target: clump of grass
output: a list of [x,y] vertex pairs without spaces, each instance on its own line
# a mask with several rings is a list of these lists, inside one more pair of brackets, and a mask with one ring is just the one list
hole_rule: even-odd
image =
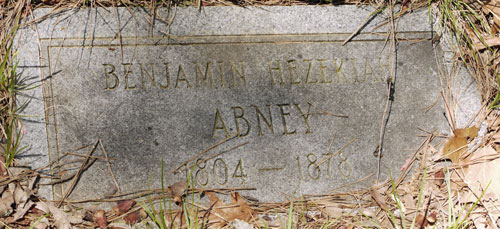
[[410,227],[407,226],[405,218],[406,218],[404,205],[400,197],[397,192],[397,188],[394,182],[394,180],[391,175],[390,183],[391,181],[391,192],[397,207],[400,213],[400,223],[398,223],[398,221],[395,216],[395,213],[392,212],[387,210],[388,215],[389,215],[393,225],[397,228],[400,226],[401,228],[406,229],[408,228],[413,229],[416,227],[416,222],[418,214],[418,211],[422,203],[423,192],[426,178],[427,176],[427,168],[425,168],[423,172],[419,189],[417,204],[416,209],[417,210],[411,222],[411,223]]
[[463,228],[467,228],[472,225],[472,223],[469,218],[469,216],[471,213],[476,207],[488,189],[491,183],[491,180],[481,194],[469,209],[467,210],[465,215],[457,214],[455,214],[455,212],[459,212],[460,213],[465,211],[464,207],[463,207],[457,211],[454,206],[453,203],[453,198],[452,194],[451,185],[450,173],[448,170],[445,176],[447,186],[448,194],[448,222],[449,228],[454,229]]
[[437,2],[440,15],[441,22],[451,35],[453,45],[457,53],[457,57],[465,64],[476,80],[477,86],[481,95],[483,102],[488,103],[490,109],[499,107],[498,103],[500,100],[500,83],[497,74],[500,69],[497,59],[500,55],[498,46],[490,45],[487,40],[496,36],[499,32],[492,28],[500,25],[496,25],[494,20],[489,20],[498,16],[493,12],[487,13],[482,6],[476,2],[472,2],[459,0],[443,0]]
[[[180,206],[180,216],[178,215],[178,211],[173,210],[172,199],[171,197],[167,198],[168,193],[164,183],[164,163],[162,159],[161,168],[161,196],[158,209],[155,207],[155,203],[152,199],[150,195],[147,197],[147,201],[140,203],[141,206],[145,211],[156,227],[161,229],[180,228],[196,229],[201,228],[205,228],[206,220],[200,220],[200,210],[197,205],[188,203],[184,200],[184,195],[179,204]],[[187,179],[185,190],[189,190],[189,187],[194,187],[193,173],[195,166],[189,171],[188,181]],[[191,199],[193,204],[195,201],[195,193],[192,189]],[[178,226],[175,219],[179,219]]]
[[14,37],[19,26],[20,14],[18,14],[15,20],[13,29],[8,34],[0,43],[0,47],[6,47],[5,54],[1,55],[0,68],[0,125],[2,133],[2,144],[0,144],[5,162],[5,166],[8,168],[12,163],[14,159],[25,147],[20,147],[22,132],[22,128],[19,119],[18,110],[24,106],[16,107],[16,95],[18,91],[31,89],[25,86],[20,85],[19,76],[17,72],[17,67],[18,63],[13,61],[18,53],[13,52]]
[[[145,210],[147,214],[156,226],[161,229],[165,229],[169,228],[165,219],[166,213],[166,195],[164,183],[164,163],[162,160],[161,167],[161,191],[162,189],[161,195],[161,199],[159,209],[156,209],[153,201],[150,194],[149,196],[148,194],[147,200],[147,204],[145,203],[140,203],[141,207]],[[169,199],[169,209],[171,209],[171,199]]]

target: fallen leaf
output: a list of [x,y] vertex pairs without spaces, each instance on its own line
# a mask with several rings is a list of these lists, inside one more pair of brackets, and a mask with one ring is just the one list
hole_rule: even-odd
[[213,192],[209,191],[204,194],[209,198],[210,204],[210,213],[208,216],[209,223],[213,225],[210,225],[215,228],[220,227],[222,227],[226,225],[226,220],[224,216],[224,211],[222,208],[224,205],[222,201],[213,193]]
[[104,210],[98,210],[94,215],[94,219],[95,219],[98,226],[98,227],[103,228],[101,229],[107,228],[107,218],[105,214]]
[[432,225],[436,222],[437,218],[437,213],[438,212],[434,211],[432,212],[431,212],[427,218],[427,221],[430,222],[428,223]]
[[67,229],[71,228],[71,226],[68,220],[66,215],[63,211],[56,207],[51,203],[47,202],[38,202],[35,207],[40,210],[41,210],[46,213],[50,213],[54,217],[55,223],[55,227],[59,229]]
[[33,202],[29,200],[29,198],[33,192],[30,187],[32,187],[33,183],[34,183],[34,179],[31,179],[28,186],[24,190],[20,185],[16,185],[16,187],[14,193],[14,200],[16,204],[16,212],[14,215],[14,219],[12,220],[16,221],[24,217],[24,216],[27,212],[34,204]]
[[[478,162],[469,166],[464,176],[465,181],[471,190],[472,190],[477,194],[481,194],[489,183],[491,183],[488,189],[485,193],[482,200],[499,200],[500,195],[496,194],[500,192],[500,158],[498,158],[498,153],[490,146],[486,146],[473,154],[468,161],[471,163]],[[471,197],[470,201],[474,201],[477,199],[475,197]],[[487,159],[492,157],[496,158],[492,160]]]
[[440,170],[436,172],[435,171],[434,178],[435,178],[434,181],[437,186],[440,187],[444,184],[444,173],[442,169]]
[[239,194],[238,192],[234,192],[230,194],[231,200],[231,204],[233,205],[237,205],[237,207],[229,208],[226,211],[227,220],[232,221],[236,219],[242,220],[245,221],[249,221],[254,213],[252,209],[250,207]]
[[[488,221],[488,216],[483,214],[475,214],[477,215],[472,215],[469,217],[473,219],[472,220],[476,229],[481,229],[494,228],[494,225],[490,225]],[[496,228],[498,228],[497,226]]]
[[16,188],[14,192],[14,198],[16,205],[24,205],[27,201],[31,193],[31,190],[25,191],[21,186],[17,185],[16,184]]
[[117,215],[120,215],[130,210],[135,204],[136,203],[135,200],[129,199],[131,200],[127,200],[119,201],[117,204],[117,205],[112,208],[112,212]]
[[402,200],[404,204],[405,207],[406,205],[406,208],[411,209],[416,209],[415,201],[414,200],[413,196],[409,193],[406,194],[402,196]]
[[420,228],[422,228],[426,226],[427,226],[428,223],[426,218],[422,214],[418,214],[415,220],[415,225]]
[[133,212],[132,212],[128,214],[123,218],[127,224],[132,225],[140,221],[141,217],[141,216],[138,210]]
[[491,37],[484,40],[484,43],[486,43],[486,45],[481,41],[477,42],[473,44],[472,43],[472,48],[477,51],[479,51],[487,48],[488,47],[493,47],[500,46],[500,38],[495,37]]
[[8,175],[7,168],[3,165],[5,165],[5,157],[2,155],[0,155],[0,161],[3,163],[0,163],[0,177],[6,176]]
[[337,203],[327,200],[317,200],[313,202],[315,203],[314,204],[321,207],[321,211],[322,210],[331,218],[338,218],[342,216],[344,212],[342,207]]
[[71,224],[79,224],[83,223],[83,216],[81,215],[77,215],[73,214],[73,215],[68,216],[68,220],[70,223]]
[[50,223],[47,217],[42,218],[38,223],[37,223],[33,225],[33,228],[36,229],[44,229],[49,228],[47,227],[51,224]]
[[96,222],[94,221],[96,221],[94,217],[94,213],[91,211],[85,211],[83,219],[86,221]]
[[206,196],[209,198],[211,205],[211,213],[208,217],[210,221],[215,223],[214,227],[221,227],[226,225],[226,221],[231,222],[237,219],[249,222],[248,221],[254,216],[254,212],[246,202],[239,194],[238,192],[234,192],[230,194],[231,204],[228,206],[223,203],[213,192],[206,192]]
[[368,207],[370,208],[366,208],[360,209],[360,213],[363,213],[361,214],[367,217],[372,218],[376,217],[376,213],[374,209],[372,208],[374,207]]
[[167,188],[168,193],[170,194],[176,204],[179,206],[182,201],[182,197],[184,194],[186,187],[186,181],[180,181],[176,182]]
[[240,219],[235,219],[233,223],[233,227],[236,229],[252,229],[254,228],[253,225],[248,223],[244,221],[238,220]]
[[449,158],[453,164],[458,165],[462,161],[460,161],[462,154],[466,152],[467,148],[467,144],[468,140],[477,137],[478,133],[478,128],[474,126],[466,129],[455,129],[452,137],[448,138],[448,140],[443,147],[442,156]]
[[379,190],[374,188],[375,187],[371,187],[370,189],[370,193],[372,197],[381,208],[382,209],[385,211],[388,211],[387,204],[386,206],[385,199]]
[[455,128],[454,133],[456,136],[469,138],[471,139],[477,137],[478,135],[479,128],[475,126],[473,126],[468,128],[462,129],[456,129]]
[[13,221],[16,221],[24,217],[28,211],[34,204],[35,203],[30,200],[28,200],[28,202],[26,204],[20,205],[16,208],[16,212],[13,217],[14,217]]
[[14,204],[14,200],[12,192],[8,189],[2,193],[2,195],[0,201],[0,217],[5,217],[10,215],[13,211],[12,205]]
[[492,27],[492,33],[493,35],[496,34],[496,33],[500,27],[500,11],[499,7],[500,5],[498,1],[494,0],[486,2],[485,3],[482,7],[482,9],[483,13],[487,14],[491,13],[493,16],[493,21],[494,23]]
[[171,228],[183,228],[184,220],[183,214],[182,216],[181,212],[173,213],[167,212],[165,213],[166,217],[166,221],[167,225],[172,225],[173,227]]
[[262,215],[258,218],[260,219],[255,221],[256,225],[257,223],[258,228],[285,228],[283,225],[283,223],[287,221],[287,217],[283,214],[264,214],[266,215]]

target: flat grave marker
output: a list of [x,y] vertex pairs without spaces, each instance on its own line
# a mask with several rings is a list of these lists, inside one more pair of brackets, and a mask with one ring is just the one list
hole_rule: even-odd
[[[369,7],[343,6],[295,6],[291,7],[204,7],[200,12],[196,8],[160,9],[154,25],[149,24],[150,15],[147,9],[133,9],[133,15],[126,8],[94,9],[62,12],[36,24],[37,32],[31,27],[24,29],[20,39],[20,64],[25,74],[34,76],[42,86],[35,90],[27,112],[41,115],[26,124],[28,142],[32,144],[30,152],[38,152],[37,163],[48,163],[64,156],[66,160],[83,159],[65,152],[87,155],[89,148],[77,149],[100,140],[111,161],[111,165],[122,192],[141,190],[159,186],[161,162],[164,161],[166,185],[185,179],[192,167],[195,186],[201,188],[256,188],[242,193],[262,201],[279,201],[284,199],[284,194],[321,194],[367,177],[352,188],[369,185],[375,177],[378,160],[376,154],[392,68],[386,27],[374,28],[383,18],[376,18],[345,46],[340,45],[373,9]],[[395,87],[383,144],[382,177],[387,178],[390,170],[396,174],[409,155],[415,151],[424,139],[418,137],[422,130],[449,132],[440,95],[440,83],[431,39],[432,32],[426,11],[417,11],[398,20],[398,41]],[[105,162],[97,159],[84,173],[68,199],[77,200],[103,197],[114,185]],[[68,186],[68,182],[53,187],[54,199],[62,198]],[[59,175],[76,171],[78,163],[71,170],[53,165],[51,172]],[[97,147],[94,156],[104,156],[102,148]],[[48,13],[48,8],[36,11],[38,16]],[[193,157],[211,147],[199,157]]]

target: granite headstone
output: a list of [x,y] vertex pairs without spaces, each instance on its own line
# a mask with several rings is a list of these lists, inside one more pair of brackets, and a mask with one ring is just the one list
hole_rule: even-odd
[[[69,198],[75,200],[98,198],[113,190],[114,184],[105,161],[105,150],[122,193],[159,186],[162,161],[164,165],[166,185],[182,180],[191,174],[197,188],[256,188],[242,193],[262,201],[281,201],[288,194],[322,194],[351,183],[353,188],[371,184],[377,171],[377,153],[383,116],[387,120],[383,138],[382,179],[388,178],[389,170],[396,174],[408,156],[414,153],[424,138],[419,136],[428,131],[449,132],[440,93],[441,87],[432,40],[432,28],[427,11],[416,11],[397,20],[397,56],[393,56],[383,14],[373,19],[346,45],[341,44],[374,9],[370,7],[346,6],[296,6],[292,7],[218,7],[158,9],[154,24],[149,9],[95,8],[61,11],[20,30],[18,48],[21,73],[40,87],[26,93],[29,103],[25,113],[34,115],[25,122],[26,134],[23,141],[31,147],[21,156],[37,168],[54,161],[49,172],[62,177],[78,170],[85,154],[100,141],[92,155],[99,158],[86,169]],[[58,200],[63,196],[71,182],[56,185],[46,193]],[[48,14],[52,9],[35,10],[36,18]],[[390,94],[389,108],[386,108],[390,80],[395,84]],[[396,77],[390,78],[394,69]]]

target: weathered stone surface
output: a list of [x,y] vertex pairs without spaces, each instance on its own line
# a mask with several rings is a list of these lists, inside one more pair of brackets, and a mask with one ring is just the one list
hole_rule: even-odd
[[[351,6],[333,7],[297,6],[293,7],[205,7],[199,12],[194,8],[181,8],[168,13],[161,8],[154,26],[147,22],[151,18],[148,10],[136,9],[133,17],[127,9],[87,9],[60,13],[24,30],[19,37],[20,63],[24,72],[42,86],[32,91],[30,108],[26,112],[39,115],[26,122],[26,142],[33,145],[26,155],[37,154],[35,166],[43,165],[60,157],[67,151],[86,155],[90,147],[77,150],[100,139],[109,156],[122,192],[146,189],[159,186],[161,163],[163,159],[167,185],[187,177],[186,167],[182,167],[177,175],[172,172],[184,162],[225,138],[238,135],[203,154],[200,158],[209,160],[194,167],[193,174],[196,186],[203,188],[226,187],[252,187],[257,189],[243,193],[263,201],[283,200],[283,194],[321,194],[377,173],[377,158],[373,155],[379,143],[379,134],[388,91],[387,82],[391,69],[391,59],[385,26],[375,29],[383,17],[376,18],[351,42],[342,47],[342,42],[374,9]],[[440,91],[440,85],[431,40],[431,29],[426,10],[405,16],[398,22],[399,38],[394,95],[383,143],[382,174],[385,179],[390,171],[396,173],[409,155],[417,149],[423,139],[416,136],[423,133],[416,128],[448,132]],[[104,162],[98,159],[82,176],[69,199],[84,199],[100,197],[112,190],[113,183]],[[69,183],[53,188],[54,198],[59,199]],[[354,187],[371,184],[372,176]],[[37,10],[37,17],[46,14],[50,10]],[[93,155],[103,156],[102,150],[99,146]],[[61,169],[53,165],[51,172],[60,173]],[[68,155],[66,161],[78,159]],[[172,25],[164,24],[174,17]]]

